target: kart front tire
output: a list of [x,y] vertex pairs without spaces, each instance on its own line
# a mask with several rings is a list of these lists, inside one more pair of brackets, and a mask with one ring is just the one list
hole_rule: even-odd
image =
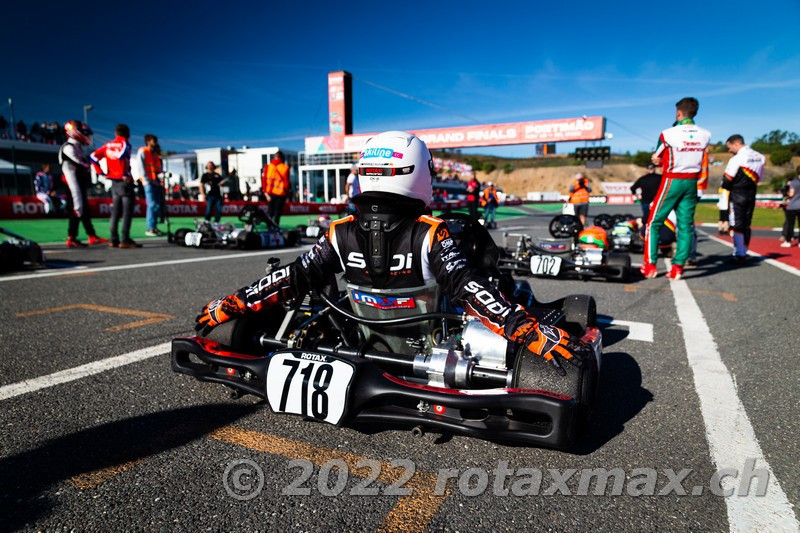
[[186,246],[185,238],[189,230],[185,228],[180,228],[174,233],[173,242],[177,244],[182,246]]
[[611,267],[615,267],[618,271],[618,273],[608,276],[610,280],[624,283],[627,282],[630,276],[631,268],[631,260],[630,255],[623,253],[609,253],[606,266]]

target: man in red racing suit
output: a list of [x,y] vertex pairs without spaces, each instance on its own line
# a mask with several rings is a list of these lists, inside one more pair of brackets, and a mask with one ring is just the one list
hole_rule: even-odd
[[[511,341],[525,344],[530,351],[545,358],[560,375],[566,375],[561,363],[566,362],[580,368],[592,354],[590,347],[559,328],[540,324],[519,305],[510,303],[495,286],[472,269],[452,238],[444,221],[425,213],[431,196],[430,155],[423,142],[414,136],[403,132],[387,132],[370,139],[358,164],[363,193],[354,198],[359,214],[335,221],[310,251],[302,255],[291,264],[277,270],[228,296],[208,303],[197,318],[196,329],[206,334],[217,325],[247,313],[259,312],[305,294],[312,288],[326,285],[334,274],[343,273],[348,283],[380,289],[393,289],[419,287],[433,280],[440,284],[453,303],[478,319],[491,330]],[[372,147],[377,150],[402,156],[401,167],[385,165],[386,161],[369,161]],[[389,181],[371,180],[379,171],[382,177],[398,178]],[[423,178],[400,174],[410,168],[409,173],[421,173]]]

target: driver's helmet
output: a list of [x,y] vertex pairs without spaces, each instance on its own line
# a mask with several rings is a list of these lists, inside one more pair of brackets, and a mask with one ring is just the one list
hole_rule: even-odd
[[630,236],[634,233],[635,229],[635,222],[631,221],[624,221],[616,224],[612,230],[612,234],[615,236]]
[[64,129],[67,136],[76,140],[82,144],[87,145],[91,144],[91,137],[94,133],[88,125],[80,121],[74,120],[69,120],[64,125]]
[[357,166],[362,193],[371,192],[386,192],[420,200],[427,206],[431,203],[432,193],[433,159],[425,143],[413,134],[400,131],[389,131],[377,135],[369,139],[362,150]]
[[580,232],[578,236],[578,243],[580,248],[585,249],[598,248],[603,250],[607,249],[609,245],[608,241],[608,237],[605,230],[598,226],[589,226]]
[[319,215],[317,219],[318,226],[324,229],[328,229],[329,228],[331,223],[331,219],[329,215]]

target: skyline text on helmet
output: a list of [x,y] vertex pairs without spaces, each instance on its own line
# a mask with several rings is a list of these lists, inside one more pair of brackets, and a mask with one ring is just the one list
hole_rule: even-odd
[[361,155],[362,158],[383,158],[387,159],[394,158],[403,159],[403,153],[396,152],[389,148],[365,148]]

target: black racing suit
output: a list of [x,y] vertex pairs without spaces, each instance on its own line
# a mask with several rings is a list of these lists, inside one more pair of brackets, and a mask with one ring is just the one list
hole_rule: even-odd
[[492,331],[513,341],[521,341],[536,325],[536,321],[520,305],[512,304],[487,280],[472,269],[452,238],[444,221],[432,216],[422,215],[417,218],[402,216],[389,221],[369,220],[369,215],[351,216],[335,221],[310,251],[302,255],[291,264],[273,272],[238,293],[250,311],[260,311],[279,304],[329,282],[334,274],[343,273],[348,282],[377,289],[394,289],[418,287],[434,280],[441,286],[454,304],[465,309],[468,314],[476,317]]
[[722,188],[730,191],[729,203],[729,219],[731,223],[730,227],[733,231],[744,234],[745,241],[745,245],[749,246],[751,231],[750,227],[754,211],[757,191],[757,186],[755,181],[748,175],[744,169],[740,167],[732,179],[723,179],[721,185]]

